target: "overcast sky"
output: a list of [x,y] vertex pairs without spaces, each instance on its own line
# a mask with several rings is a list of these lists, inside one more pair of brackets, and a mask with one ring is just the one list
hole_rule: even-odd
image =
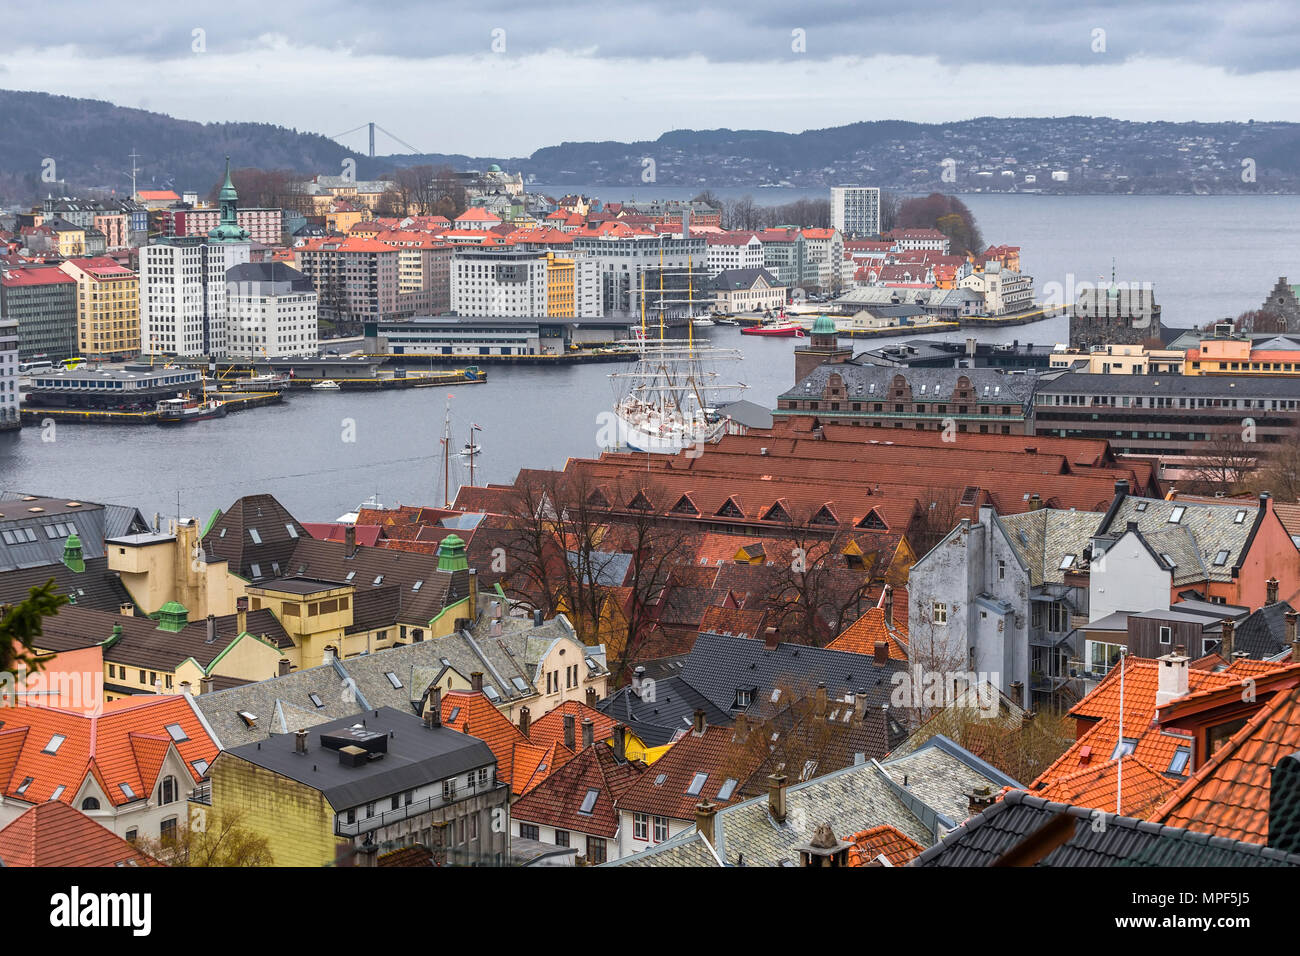
[[[12,4],[0,20],[0,87],[99,98],[198,121],[263,121],[334,136],[372,119],[421,151],[516,156],[567,140],[652,139],[673,128],[758,128],[793,131],[882,118],[934,122],[983,116],[1105,115],[1134,120],[1300,120],[1300,5],[1289,2],[1057,2],[1021,0],[995,13],[980,3],[826,2],[807,6],[771,0],[598,0],[440,2],[329,0],[313,2],[84,3]],[[379,152],[401,151],[380,135]],[[364,132],[343,141],[363,150]]]

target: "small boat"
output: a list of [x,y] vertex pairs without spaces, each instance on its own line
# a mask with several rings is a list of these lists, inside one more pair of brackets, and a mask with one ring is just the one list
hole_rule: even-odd
[[341,386],[335,381],[326,379],[313,384],[310,387],[314,390],[340,390]]
[[223,383],[223,387],[228,390],[240,392],[256,392],[279,391],[286,389],[291,385],[291,379],[287,374],[279,373],[267,373],[245,377]]
[[716,324],[713,319],[706,317],[698,317],[692,319],[692,325],[696,327],[712,327]]
[[223,417],[229,412],[224,402],[213,400],[200,401],[192,398],[178,397],[159,401],[156,406],[157,424],[179,424]]
[[778,321],[765,322],[759,325],[743,328],[740,334],[776,337],[806,337],[805,330],[796,322],[788,320]]
[[474,444],[466,443],[462,448],[461,456],[466,457],[471,457],[480,453],[482,449],[479,444]]
[[739,322],[733,318],[725,316],[719,316],[713,320],[715,325],[734,326],[738,326]]

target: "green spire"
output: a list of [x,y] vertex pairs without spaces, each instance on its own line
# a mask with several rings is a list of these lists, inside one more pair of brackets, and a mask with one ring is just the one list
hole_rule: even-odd
[[188,612],[187,608],[175,601],[169,601],[162,606],[158,613],[158,629],[174,633],[178,633],[188,625]]
[[213,242],[248,242],[251,235],[239,225],[237,204],[238,196],[231,177],[230,160],[227,155],[225,179],[219,194],[220,214],[220,224],[208,232],[208,239]]
[[442,540],[438,548],[438,571],[454,572],[468,569],[468,565],[464,540],[452,533]]
[[837,335],[837,330],[834,321],[826,315],[822,314],[817,317],[812,327],[811,333],[814,335]]
[[71,570],[78,573],[84,572],[85,568],[83,553],[81,543],[77,535],[73,533],[68,536],[65,542],[63,558],[63,563]]
[[219,199],[223,202],[227,200],[237,200],[237,194],[231,176],[230,157],[226,155],[226,165],[224,182],[219,195]]

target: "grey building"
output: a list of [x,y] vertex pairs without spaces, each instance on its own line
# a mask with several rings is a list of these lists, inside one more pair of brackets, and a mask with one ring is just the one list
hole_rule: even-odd
[[18,359],[22,363],[41,359],[55,362],[78,354],[77,303],[78,287],[75,280],[56,266],[38,266],[11,268],[0,261],[0,318],[17,323]]

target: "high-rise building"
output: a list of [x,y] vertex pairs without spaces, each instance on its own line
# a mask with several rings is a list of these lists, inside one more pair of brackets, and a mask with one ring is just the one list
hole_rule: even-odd
[[[467,249],[457,253],[452,261],[451,280],[451,310],[459,315],[472,316],[528,317],[548,315],[548,254],[510,249]],[[572,271],[569,271],[567,307],[572,316]]]
[[0,311],[0,431],[16,429],[21,427],[18,384],[19,341],[18,321],[12,318],[8,318]]
[[57,362],[77,354],[77,282],[69,275],[54,265],[11,268],[0,262],[0,316],[17,323],[19,361],[47,360]]
[[141,346],[144,351],[180,355],[223,355],[227,353],[226,275],[230,268],[250,261],[251,237],[238,223],[236,191],[231,181],[228,157],[226,176],[220,195],[221,222],[205,236],[167,237],[140,249]]
[[227,352],[232,356],[246,356],[250,358],[316,357],[318,348],[317,295],[310,280],[302,273],[280,261],[238,264],[226,273]]
[[880,231],[880,189],[875,187],[851,186],[831,186],[831,226],[847,237],[865,237],[878,235]]

